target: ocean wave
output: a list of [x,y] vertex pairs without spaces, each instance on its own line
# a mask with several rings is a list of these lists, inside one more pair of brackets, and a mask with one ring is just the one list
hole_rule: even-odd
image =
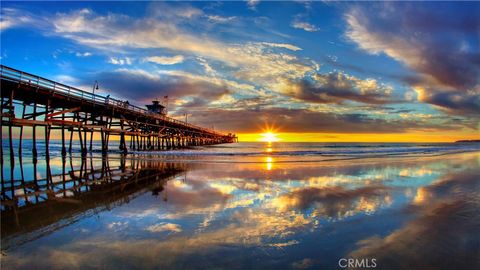
[[[278,143],[270,145],[263,143],[239,143],[235,144],[228,144],[208,146],[194,147],[184,149],[143,151],[131,150],[128,153],[141,155],[176,156],[192,157],[211,156],[218,156],[222,157],[230,156],[234,157],[241,156],[261,156],[276,156],[280,157],[297,156],[313,157],[348,156],[354,156],[365,157],[379,155],[397,155],[446,153],[451,152],[480,151],[480,143],[433,143],[429,144],[425,143],[319,143]],[[51,156],[61,155],[61,144],[55,142],[50,145],[50,151]],[[28,141],[22,145],[23,150],[22,155],[28,157],[31,153],[32,146]],[[99,142],[94,142],[92,154],[97,154],[101,153],[101,148]],[[43,144],[37,145],[39,156],[42,156],[45,152],[45,148]],[[109,153],[120,153],[117,145],[113,144],[109,149]],[[73,145],[72,153],[79,153],[80,149],[78,145]],[[18,149],[18,142],[14,142],[14,148]],[[3,151],[5,155],[9,151]]]
[[164,155],[169,156],[351,156],[353,155],[360,156],[376,155],[381,154],[385,155],[408,154],[419,154],[424,153],[426,154],[448,152],[471,151],[480,151],[480,145],[475,146],[454,146],[432,147],[374,147],[370,146],[370,147],[360,150],[356,147],[344,147],[344,149],[338,149],[332,150],[328,148],[312,150],[295,150],[265,151],[239,151],[217,151],[210,151],[202,149],[177,150],[163,151],[131,151],[131,153],[136,154]]

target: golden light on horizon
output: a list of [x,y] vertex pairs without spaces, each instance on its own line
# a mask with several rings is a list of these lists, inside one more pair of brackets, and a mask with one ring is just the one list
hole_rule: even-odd
[[263,134],[270,132],[279,140],[283,142],[424,142],[428,143],[441,142],[455,142],[456,140],[467,139],[478,139],[478,131],[474,132],[463,130],[458,130],[453,133],[443,132],[422,132],[422,131],[399,133],[319,133],[273,132],[269,131],[264,133],[238,133],[239,140],[243,142],[265,142]]
[[261,134],[262,138],[259,140],[261,141],[270,143],[279,141],[280,139],[277,137],[278,135],[270,131]]

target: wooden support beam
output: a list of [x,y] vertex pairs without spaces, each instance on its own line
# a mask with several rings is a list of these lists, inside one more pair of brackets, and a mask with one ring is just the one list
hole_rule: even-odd
[[54,112],[46,115],[46,118],[49,119],[55,116],[59,115],[63,115],[67,113],[70,113],[78,111],[82,108],[80,107],[76,107],[69,109],[65,109],[61,111]]
[[[47,160],[49,160],[50,154],[49,148],[50,138],[50,124],[48,124],[44,126],[45,130],[45,148]],[[47,99],[46,109],[44,110],[48,111],[50,103],[50,99],[48,101]]]
[[[13,169],[14,161],[14,155],[13,142],[12,125],[9,125],[8,128],[9,143],[10,151],[10,160],[11,166]],[[10,105],[9,112],[12,114],[14,114],[13,100],[14,98],[14,91],[12,91],[10,95],[9,102],[9,107]],[[12,197],[13,199],[13,196]]]

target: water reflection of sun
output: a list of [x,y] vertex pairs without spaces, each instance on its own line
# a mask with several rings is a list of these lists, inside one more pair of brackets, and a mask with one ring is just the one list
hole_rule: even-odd
[[272,157],[266,157],[265,160],[266,166],[266,170],[268,171],[272,170],[273,166],[273,163],[274,161]]

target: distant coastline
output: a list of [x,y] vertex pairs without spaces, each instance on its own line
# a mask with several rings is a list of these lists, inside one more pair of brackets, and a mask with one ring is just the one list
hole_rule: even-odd
[[456,143],[480,143],[480,140],[458,140],[456,141],[454,142]]

